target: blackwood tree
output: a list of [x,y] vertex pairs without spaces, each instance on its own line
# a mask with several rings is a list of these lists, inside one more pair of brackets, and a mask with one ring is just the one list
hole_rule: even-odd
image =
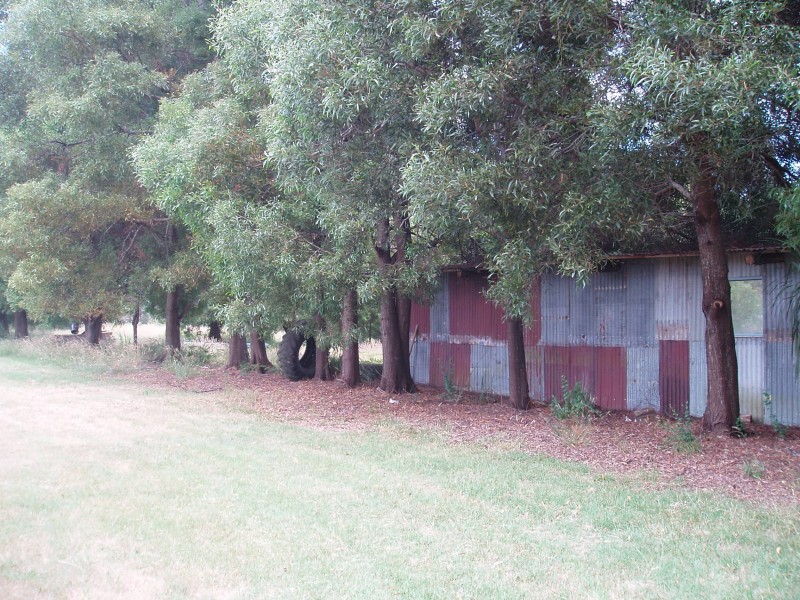
[[[596,147],[606,149],[597,163],[618,181],[622,192],[614,201],[642,214],[677,226],[687,219],[693,226],[696,246],[699,250],[703,287],[702,309],[706,320],[706,354],[708,369],[708,400],[703,422],[705,430],[719,430],[731,426],[739,415],[738,379],[726,250],[732,234],[743,232],[742,222],[768,222],[775,209],[775,197],[797,187],[797,114],[799,98],[800,32],[783,3],[730,0],[707,2],[684,0],[669,2],[645,1],[619,4],[618,35],[609,53],[612,63],[606,74],[610,79],[595,115],[597,130]],[[734,219],[734,227],[725,227]]]
[[[551,267],[584,277],[595,266],[603,250],[601,241],[626,238],[640,227],[633,214],[602,206],[592,162],[586,159],[590,124],[587,116],[598,90],[593,78],[613,36],[608,21],[609,4],[561,1],[489,3],[463,0],[439,4],[420,2],[402,19],[403,61],[424,75],[414,111],[430,141],[412,156],[404,170],[403,189],[418,220],[432,239],[449,239],[457,247],[463,247],[463,237],[470,239],[482,264],[491,273],[488,296],[503,308],[507,324],[511,403],[518,408],[529,407],[523,328],[530,318],[529,292],[536,276]],[[580,232],[564,226],[575,209],[593,215]],[[577,246],[570,239],[577,234],[592,238],[595,245]]]
[[129,308],[128,281],[136,272],[147,268],[149,260],[142,240],[149,235],[157,235],[159,218],[132,173],[128,150],[148,131],[160,100],[183,75],[205,62],[208,52],[201,39],[209,11],[206,5],[181,2],[122,2],[87,0],[65,3],[48,0],[23,0],[9,4],[6,20],[0,34],[0,72],[18,74],[4,103],[0,128],[14,177],[0,191],[2,241],[0,248],[5,263],[12,266],[7,283],[32,316],[56,315],[87,320],[89,341],[97,343],[103,319],[117,317]]

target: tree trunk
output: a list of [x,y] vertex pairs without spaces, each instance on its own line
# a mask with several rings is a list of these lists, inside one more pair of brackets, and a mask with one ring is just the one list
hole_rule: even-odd
[[267,354],[265,341],[263,339],[255,330],[251,330],[250,335],[250,364],[257,366],[260,373],[266,373],[268,367],[272,367],[272,364],[269,360]]
[[209,339],[216,341],[221,342],[222,340],[221,324],[217,321],[211,321],[209,325],[209,333],[208,335]]
[[225,367],[227,369],[232,368],[239,369],[242,363],[248,363],[248,356],[246,340],[244,336],[239,334],[232,334],[230,338],[229,345],[228,361]]
[[10,332],[9,327],[8,314],[5,312],[0,312],[0,337],[8,337]]
[[345,296],[343,305],[342,324],[343,349],[342,360],[342,379],[348,387],[356,387],[360,382],[359,348],[356,330],[358,323],[358,298],[356,290],[349,290]]
[[[383,368],[380,386],[382,390],[392,393],[415,392],[416,388],[411,375],[408,350],[409,346],[409,328],[410,322],[405,320],[403,313],[403,299],[399,298],[396,288],[392,285],[383,295],[381,303],[381,338],[383,353]],[[401,329],[401,321],[404,322],[405,329]]]
[[708,387],[707,404],[703,419],[703,429],[707,431],[722,431],[731,427],[739,416],[738,370],[731,310],[731,296],[727,262],[722,234],[720,212],[716,194],[714,177],[710,159],[703,157],[700,162],[700,170],[692,182],[691,196],[699,250],[703,289],[702,307],[706,323],[705,333]]
[[88,342],[93,345],[99,345],[101,336],[103,320],[103,314],[98,315],[93,317],[89,317],[86,321],[86,333]]
[[138,344],[138,326],[140,319],[141,314],[140,307],[140,303],[137,301],[135,310],[132,319],[133,340],[133,344],[136,345]]
[[24,310],[19,310],[14,312],[15,339],[19,339],[25,338],[29,337],[27,312]]
[[180,312],[179,308],[181,289],[182,286],[178,285],[166,294],[166,310],[165,308],[166,320],[165,345],[168,353],[181,350],[180,327]]
[[[329,346],[318,345],[316,349],[315,360],[315,374],[314,378],[319,381],[324,381],[332,379],[329,361]],[[321,315],[317,314],[314,320],[318,332],[324,332],[326,325],[325,319]]]
[[529,391],[525,358],[523,323],[521,319],[510,317],[507,321],[508,343],[509,379],[509,388],[510,402],[513,407],[520,410],[529,410],[530,404]]

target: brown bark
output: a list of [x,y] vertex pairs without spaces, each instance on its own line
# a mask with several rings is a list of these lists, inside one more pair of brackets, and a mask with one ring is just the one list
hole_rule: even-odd
[[700,169],[692,182],[691,197],[694,213],[694,219],[698,242],[703,289],[702,307],[706,323],[705,333],[708,388],[707,404],[703,419],[703,429],[707,431],[721,431],[730,428],[739,416],[738,370],[731,310],[731,295],[726,254],[722,233],[720,212],[711,162],[707,156],[700,160]]
[[0,337],[7,337],[10,332],[9,326],[8,315],[6,312],[0,312]]
[[383,368],[380,386],[382,390],[393,393],[412,392],[417,391],[411,375],[408,350],[409,344],[409,328],[401,329],[401,311],[402,299],[399,300],[397,290],[393,286],[383,293],[381,304],[381,337],[383,353]]
[[211,321],[209,325],[209,333],[208,335],[209,339],[221,342],[222,340],[221,324],[217,321]]
[[140,319],[141,314],[140,307],[140,303],[137,301],[135,310],[132,318],[133,340],[134,345],[138,344],[138,326]]
[[268,367],[272,367],[272,364],[269,360],[267,354],[265,341],[263,339],[255,330],[251,330],[250,335],[250,364],[257,366],[260,373],[266,373]]
[[[328,346],[322,346],[318,344],[316,349],[315,360],[315,380],[324,381],[332,379],[332,375],[329,362],[329,354],[330,350]],[[319,314],[315,316],[315,324],[319,332],[324,331],[326,324],[325,319]]]
[[508,343],[509,377],[509,390],[510,402],[513,407],[520,410],[528,410],[531,406],[530,402],[525,357],[523,326],[522,320],[517,318],[509,318],[507,321]]
[[[411,376],[409,350],[410,318],[410,300],[399,293],[395,285],[391,284],[384,292],[381,301],[381,336],[383,355],[383,367],[380,388],[391,393],[416,392],[416,387]],[[393,265],[404,262],[406,247],[410,237],[407,219],[394,216],[395,233],[392,237],[388,218],[381,220],[377,225],[377,243],[375,247],[382,274],[388,281],[391,277],[391,272]],[[392,251],[392,238],[394,242],[394,251]]]
[[358,296],[356,290],[349,290],[345,296],[343,304],[342,323],[343,350],[342,359],[342,379],[348,387],[354,388],[361,382],[360,373],[358,340],[355,334],[358,323]]
[[247,349],[247,345],[245,337],[239,334],[232,334],[229,341],[229,347],[228,358],[225,369],[233,368],[238,370],[243,363],[247,363],[249,359]]
[[180,312],[179,307],[181,291],[182,286],[178,285],[166,294],[166,306],[165,310],[166,318],[165,345],[168,352],[178,351],[181,349],[180,326]]
[[87,337],[88,342],[93,345],[98,345],[100,342],[102,332],[103,316],[104,315],[100,314],[86,319],[86,329],[85,333]]
[[14,312],[14,318],[15,338],[19,339],[25,338],[29,337],[27,312],[24,310],[19,310]]

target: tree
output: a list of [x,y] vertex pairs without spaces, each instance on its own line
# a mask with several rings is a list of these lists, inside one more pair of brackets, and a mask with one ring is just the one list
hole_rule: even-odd
[[[615,63],[608,73],[613,79],[596,115],[598,137],[595,143],[607,151],[600,159],[603,168],[616,177],[625,191],[616,202],[657,218],[660,222],[679,226],[687,217],[693,225],[703,280],[703,310],[706,320],[706,353],[708,368],[708,400],[703,422],[705,430],[722,430],[732,425],[739,414],[737,372],[725,249],[732,232],[744,232],[742,222],[768,223],[774,208],[773,193],[783,194],[796,183],[797,148],[798,68],[800,61],[800,42],[796,26],[786,23],[782,3],[728,0],[711,3],[690,1],[668,2],[646,1],[620,5],[619,34],[610,54]],[[735,218],[735,228],[725,228]]]
[[331,268],[332,278],[345,286],[338,298],[357,284],[361,297],[381,299],[381,338],[384,358],[381,388],[391,392],[414,391],[409,361],[410,298],[420,284],[433,279],[437,271],[436,255],[425,241],[418,247],[407,199],[399,193],[401,170],[419,138],[420,129],[414,119],[415,86],[420,74],[411,66],[397,63],[395,51],[399,40],[393,27],[401,11],[393,5],[354,0],[346,2],[243,2],[224,12],[217,33],[222,52],[236,52],[236,38],[227,36],[228,24],[254,18],[264,23],[257,38],[263,49],[260,66],[269,82],[270,101],[261,118],[268,162],[273,167],[284,195],[304,198],[315,206],[315,219],[325,237],[325,251],[320,254],[321,263]]
[[[417,218],[432,239],[450,239],[450,244],[478,257],[491,274],[488,295],[504,309],[508,332],[510,395],[512,404],[521,410],[529,406],[523,330],[530,317],[529,292],[535,276],[550,268],[584,276],[598,263],[604,241],[618,242],[641,228],[635,214],[604,207],[595,187],[597,180],[593,164],[587,157],[589,122],[586,116],[597,90],[593,77],[611,39],[607,4],[564,1],[488,3],[466,0],[441,4],[415,3],[416,9],[402,22],[405,39],[403,61],[426,75],[414,110],[431,142],[412,157],[404,171],[403,189]],[[576,232],[565,227],[576,213],[590,215],[579,232],[597,245],[580,247],[572,242]]]
[[6,178],[2,190],[0,253],[10,267],[9,286],[32,316],[56,315],[88,319],[91,342],[98,342],[101,320],[119,315],[128,305],[127,287],[129,279],[148,265],[145,237],[158,235],[158,218],[132,174],[128,152],[141,135],[148,130],[160,99],[183,74],[205,61],[205,56],[196,52],[208,11],[203,6],[180,2],[147,3],[82,0],[65,4],[48,0],[25,0],[12,4],[0,35],[2,74],[23,74],[13,85],[11,101],[3,101],[2,141],[10,143],[3,154],[13,160],[13,178]]

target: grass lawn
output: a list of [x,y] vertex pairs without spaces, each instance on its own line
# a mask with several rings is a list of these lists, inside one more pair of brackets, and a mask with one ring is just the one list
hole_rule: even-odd
[[800,597],[800,513],[795,506],[770,510],[705,493],[649,489],[647,475],[629,478],[593,473],[584,467],[512,451],[449,443],[435,430],[417,430],[389,421],[368,432],[329,432],[273,423],[235,403],[230,392],[193,394],[133,387],[17,354],[6,347],[0,354],[0,598],[620,598],[796,598]]

